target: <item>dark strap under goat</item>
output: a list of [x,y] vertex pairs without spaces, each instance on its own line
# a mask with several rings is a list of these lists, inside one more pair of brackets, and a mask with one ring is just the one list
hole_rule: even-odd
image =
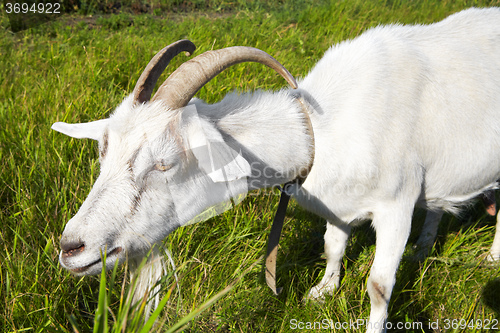
[[305,121],[306,129],[312,141],[310,163],[305,170],[306,171],[304,175],[301,174],[294,180],[285,184],[281,190],[281,195],[277,211],[275,216],[273,222],[269,236],[266,257],[266,282],[276,296],[281,292],[282,288],[276,287],[276,272],[277,252],[281,233],[286,215],[286,211],[291,194],[291,189],[293,185],[297,185],[296,188],[298,190],[306,178],[312,166],[314,159],[314,154],[315,150],[314,143],[314,135],[312,125],[309,116],[309,112],[305,102],[302,97],[296,97],[296,99],[301,106],[301,111],[303,112]]

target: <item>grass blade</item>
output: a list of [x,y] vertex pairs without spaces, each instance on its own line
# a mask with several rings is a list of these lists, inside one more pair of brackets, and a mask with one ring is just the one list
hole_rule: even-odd
[[106,259],[105,254],[100,253],[103,258],[103,262],[100,280],[98,307],[96,311],[94,323],[94,327],[93,332],[96,333],[108,333],[107,311],[108,313],[107,299],[106,280],[107,282],[106,275],[106,267],[105,263]]

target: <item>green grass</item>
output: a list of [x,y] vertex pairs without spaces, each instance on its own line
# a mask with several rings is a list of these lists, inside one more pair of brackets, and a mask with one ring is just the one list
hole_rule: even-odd
[[[240,4],[237,9],[214,17],[215,7],[183,14],[98,16],[62,16],[53,22],[15,34],[11,33],[2,7],[0,43],[0,181],[1,224],[0,233],[0,332],[73,332],[75,326],[81,332],[116,330],[119,325],[142,325],[126,308],[125,295],[128,289],[124,267],[106,275],[106,280],[98,277],[76,278],[58,265],[59,239],[65,224],[77,211],[90,189],[99,169],[95,144],[91,141],[71,139],[49,130],[54,121],[81,122],[105,117],[130,92],[144,67],[157,50],[175,40],[189,37],[198,47],[197,54],[210,49],[236,45],[246,45],[261,48],[276,57],[296,76],[305,76],[331,44],[358,35],[369,27],[388,22],[430,23],[466,7],[500,5],[500,1],[341,1],[333,3],[317,0],[308,2],[296,0],[266,7]],[[264,253],[271,222],[278,200],[276,193],[266,192],[259,196],[251,195],[238,207],[206,222],[180,228],[166,239],[165,246],[172,251],[180,279],[181,297],[177,295],[175,282],[170,278],[163,284],[166,303],[154,330],[163,331],[197,315],[184,329],[189,332],[226,331],[257,332],[291,332],[290,321],[313,322],[327,319],[342,323],[368,317],[369,309],[366,281],[374,252],[374,235],[369,226],[356,229],[349,243],[341,288],[323,304],[302,303],[303,296],[321,277],[324,266],[322,238],[324,221],[291,203],[284,228],[278,262],[279,284],[285,288],[281,296],[275,298],[265,284],[261,257]],[[492,241],[494,224],[478,206],[462,219],[448,217],[441,227],[437,243],[428,259],[420,264],[410,261],[411,245],[416,239],[424,216],[417,212],[407,255],[402,261],[389,311],[389,320],[393,322],[432,322],[445,319],[486,320],[500,319],[500,267],[487,264],[483,259]],[[255,64],[243,64],[227,70],[199,92],[199,97],[215,102],[230,90],[278,89],[286,83],[273,72]],[[187,58],[181,55],[172,61],[160,81]],[[466,329],[469,333],[482,330]]]

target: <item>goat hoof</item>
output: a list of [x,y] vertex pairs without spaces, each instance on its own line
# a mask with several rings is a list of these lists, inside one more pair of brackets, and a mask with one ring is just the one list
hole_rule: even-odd
[[487,257],[487,260],[490,262],[500,262],[500,253],[492,254],[494,253],[489,253]]
[[428,249],[418,249],[411,257],[410,255],[410,260],[414,262],[423,262],[429,256],[430,250]]
[[423,262],[428,257],[431,252],[432,248],[432,244],[428,245],[424,244],[425,245],[419,244],[417,243],[412,246],[412,250],[408,256],[407,259],[412,262]]
[[311,289],[306,297],[306,300],[314,300],[312,301],[323,303],[326,295],[332,295],[334,290],[337,288],[334,286],[329,286],[327,285],[323,286],[319,286],[319,285],[311,288]]

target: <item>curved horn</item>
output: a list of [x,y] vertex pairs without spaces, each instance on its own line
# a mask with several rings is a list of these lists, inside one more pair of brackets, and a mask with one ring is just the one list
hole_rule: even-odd
[[176,55],[183,51],[187,52],[189,56],[193,53],[196,47],[190,40],[180,40],[167,46],[157,53],[150,61],[137,82],[133,91],[134,101],[138,103],[143,103],[149,101],[155,85],[158,79],[169,63]]
[[199,89],[224,70],[233,65],[244,62],[257,62],[265,65],[273,69],[286,79],[292,88],[297,89],[297,84],[294,78],[283,65],[267,53],[258,49],[250,47],[236,46],[213,51],[208,51],[184,63],[175,71],[170,75],[160,87],[152,100],[162,100],[172,109],[177,109],[186,106]]

